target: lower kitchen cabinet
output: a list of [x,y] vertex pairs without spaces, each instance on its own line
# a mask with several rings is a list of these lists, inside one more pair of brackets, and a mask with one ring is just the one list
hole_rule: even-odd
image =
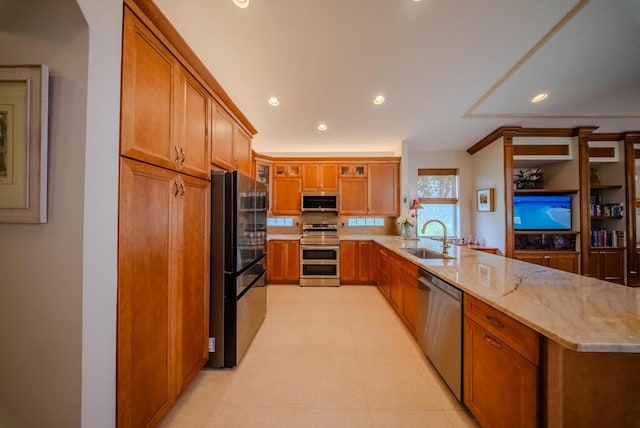
[[417,315],[417,301],[418,267],[414,264],[385,250],[381,245],[374,249],[376,253],[378,269],[376,281],[379,289],[388,300],[393,308],[403,321],[412,334],[416,337]]
[[300,277],[300,254],[299,241],[295,240],[272,240],[267,242],[267,283],[299,283]]
[[341,284],[370,284],[374,282],[374,269],[373,265],[374,255],[374,245],[372,241],[344,241],[340,240],[340,280]]
[[417,306],[418,272],[418,268],[410,262],[405,262],[402,274],[402,306],[401,317],[414,336],[416,336],[417,316]]
[[155,426],[172,405],[178,395],[202,367],[207,358],[209,269],[209,218],[210,182],[132,160],[122,158],[120,165],[118,285],[117,350],[117,425],[121,427]]
[[548,267],[578,274],[578,252],[572,251],[515,251],[514,256],[515,259]]
[[392,306],[399,315],[402,310],[402,268],[400,258],[392,257],[389,263],[389,300]]
[[385,248],[378,244],[375,244],[374,250],[375,258],[375,280],[378,288],[387,299],[388,301],[390,298],[389,268],[389,252]]
[[589,252],[589,268],[588,275],[607,281],[613,282],[624,285],[625,283],[625,269],[624,264],[625,248],[619,247],[614,248],[591,248]]
[[540,339],[538,334],[524,325],[487,305],[466,293],[464,299],[464,358],[463,363],[464,403],[483,427],[536,427],[539,423],[539,361]]

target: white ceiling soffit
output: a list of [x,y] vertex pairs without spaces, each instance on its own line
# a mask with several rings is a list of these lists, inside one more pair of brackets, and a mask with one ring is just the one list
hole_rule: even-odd
[[[563,127],[598,125],[607,132],[640,129],[640,120],[634,117],[609,118],[610,113],[634,113],[638,105],[638,0],[508,0],[419,0],[253,0],[247,9],[238,9],[231,0],[154,0],[258,131],[253,143],[256,151],[275,155],[285,153],[393,153],[403,141],[418,150],[465,150],[499,126]],[[536,106],[529,105],[529,98],[540,88],[550,91],[549,100]],[[371,99],[380,93],[386,97],[386,103],[375,107]],[[280,104],[276,109],[266,102],[271,95],[279,98]],[[316,127],[323,121],[329,128],[322,133]],[[590,118],[562,117],[582,113]]]
[[[501,80],[487,94],[472,111],[471,116],[500,117],[582,117],[586,118],[611,117],[640,117],[640,9],[638,0],[593,0],[577,7],[576,14],[558,25],[556,33],[550,32],[550,38],[536,51],[537,46]],[[528,101],[540,92],[549,93],[547,101],[535,104]]]

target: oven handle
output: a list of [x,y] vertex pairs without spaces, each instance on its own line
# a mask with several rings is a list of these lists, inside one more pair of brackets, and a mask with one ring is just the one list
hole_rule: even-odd
[[340,263],[336,260],[301,260],[301,265],[337,265]]
[[305,245],[301,245],[300,248],[302,250],[334,250],[338,251],[340,247],[338,246],[317,245],[311,245],[307,244]]

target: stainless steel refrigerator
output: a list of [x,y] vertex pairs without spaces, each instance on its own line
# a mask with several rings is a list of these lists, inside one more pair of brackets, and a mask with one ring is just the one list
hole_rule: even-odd
[[266,314],[266,284],[265,255],[268,190],[266,186],[238,172],[212,172],[211,223],[211,252],[210,317],[209,359],[207,366],[212,368],[233,367],[237,365],[244,355],[263,321]]

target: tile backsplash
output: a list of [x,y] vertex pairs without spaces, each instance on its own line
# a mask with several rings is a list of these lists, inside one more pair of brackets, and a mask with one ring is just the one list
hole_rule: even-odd
[[[399,230],[395,221],[397,217],[363,216],[340,216],[333,213],[305,213],[298,216],[288,216],[292,221],[293,226],[269,226],[267,230],[270,234],[302,234],[302,225],[305,223],[337,222],[340,235],[399,235]],[[349,226],[348,220],[353,218],[362,219],[382,219],[384,224],[377,226],[373,225],[367,225]],[[367,221],[371,224],[371,220]]]

